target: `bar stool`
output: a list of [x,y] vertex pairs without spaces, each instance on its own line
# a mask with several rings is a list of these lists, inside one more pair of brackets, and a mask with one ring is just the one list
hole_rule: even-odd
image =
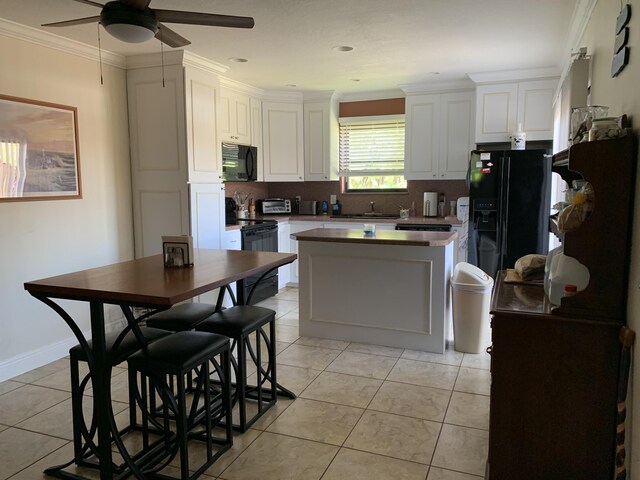
[[[73,428],[74,460],[79,465],[94,467],[99,467],[98,463],[89,461],[90,454],[97,454],[97,447],[93,441],[96,427],[95,412],[93,412],[91,425],[88,429],[83,415],[82,402],[84,392],[91,378],[91,374],[87,373],[84,378],[80,380],[79,366],[80,362],[88,362],[87,354],[79,344],[69,349],[70,358],[71,388]],[[127,357],[139,350],[141,346],[131,329],[128,327],[120,332],[109,334],[105,339],[107,358],[111,368],[125,361]],[[141,327],[140,331],[146,342],[151,343],[170,334],[168,331],[146,327]],[[132,385],[129,385],[130,415],[129,425],[120,430],[120,436],[138,427],[136,419],[135,402],[132,396]],[[92,349],[92,341],[88,340],[88,346]]]
[[[153,421],[157,420],[156,408],[148,409],[147,399],[159,395],[163,412],[164,441],[168,456],[147,469],[144,474],[160,472],[179,452],[180,466],[180,480],[190,480],[199,476],[218,458],[232,446],[233,440],[231,424],[231,371],[229,338],[208,332],[185,331],[175,333],[159,340],[130,356],[128,360],[130,382],[137,385],[137,375],[140,374],[142,393],[139,397],[144,415]],[[188,445],[191,439],[202,441],[206,444],[206,457],[201,466],[190,476]],[[185,384],[189,382],[189,374],[195,375],[197,385],[192,391],[193,395],[187,395]],[[212,429],[221,424],[225,425],[224,436],[215,436]],[[209,370],[211,364],[215,372],[217,389],[211,389],[210,378],[215,373]],[[214,454],[213,448],[214,444],[220,447]],[[148,438],[144,437],[143,444],[148,446]],[[175,421],[175,433],[170,430]],[[171,478],[162,473],[160,478]],[[149,386],[148,394],[144,391]]]
[[[196,331],[209,332],[226,336],[233,339],[231,349],[237,348],[237,360],[232,357],[232,364],[235,372],[236,378],[233,400],[238,402],[239,410],[239,423],[232,425],[234,429],[244,432],[270,408],[276,401],[275,320],[275,311],[266,308],[257,306],[242,305],[231,307],[216,313],[196,325]],[[247,386],[247,352],[257,367],[257,385]],[[257,413],[247,420],[247,400],[257,400]],[[267,347],[268,361],[266,369],[262,366],[262,356],[261,349],[262,339]],[[255,351],[250,342],[252,333],[255,333]],[[269,323],[269,338],[262,328]],[[268,382],[270,386],[266,389],[262,386]]]
[[216,312],[216,306],[211,304],[201,303],[183,303],[172,307],[168,309],[150,316],[146,321],[146,326],[176,332],[191,330],[200,322],[211,315]]

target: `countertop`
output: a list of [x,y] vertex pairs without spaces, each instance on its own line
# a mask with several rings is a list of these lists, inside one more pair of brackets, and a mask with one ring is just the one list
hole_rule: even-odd
[[394,245],[411,246],[422,246],[443,247],[454,241],[457,236],[457,232],[436,232],[414,231],[379,230],[374,234],[365,234],[362,229],[317,228],[314,229],[292,234],[291,237],[299,241],[308,241],[350,243]]
[[[419,216],[413,217],[403,220],[399,218],[334,218],[328,215],[266,215],[262,216],[256,216],[255,220],[275,220],[279,222],[297,221],[331,223],[354,223],[361,224],[365,223],[384,224],[441,224],[462,225],[462,222],[455,217],[425,217]],[[241,227],[237,225],[226,225],[226,231],[235,230]]]

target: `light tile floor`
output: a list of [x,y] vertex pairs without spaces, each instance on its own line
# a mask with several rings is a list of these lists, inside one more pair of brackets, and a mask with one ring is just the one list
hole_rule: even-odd
[[[385,347],[298,336],[297,288],[287,288],[260,304],[277,311],[278,381],[298,395],[297,400],[282,399],[244,434],[235,434],[233,448],[219,459],[201,478],[228,480],[312,480],[365,479],[388,480],[477,480],[483,478],[488,445],[490,362],[487,354],[463,354],[450,349],[443,355]],[[69,373],[68,360],[62,359],[0,384],[0,479],[24,480],[44,478],[43,469],[72,458]],[[117,367],[113,372],[114,410],[126,416],[126,370]],[[91,478],[99,478],[94,471],[83,471]]]

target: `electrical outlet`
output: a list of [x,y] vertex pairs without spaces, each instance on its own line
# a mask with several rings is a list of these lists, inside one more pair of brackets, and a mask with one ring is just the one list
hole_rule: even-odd
[[337,201],[337,196],[335,195],[330,195],[330,204],[335,205]]
[[301,201],[301,196],[295,196],[295,200],[298,205]]

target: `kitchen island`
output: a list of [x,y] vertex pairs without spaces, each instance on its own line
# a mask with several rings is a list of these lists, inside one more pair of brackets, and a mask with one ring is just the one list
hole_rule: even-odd
[[341,229],[321,228],[291,234],[298,241],[299,263],[299,323],[300,335],[358,342],[442,353],[445,348],[446,330],[450,324],[451,306],[449,283],[453,266],[453,243],[457,235],[455,232],[436,232],[379,230],[374,235],[366,234],[360,229]]

